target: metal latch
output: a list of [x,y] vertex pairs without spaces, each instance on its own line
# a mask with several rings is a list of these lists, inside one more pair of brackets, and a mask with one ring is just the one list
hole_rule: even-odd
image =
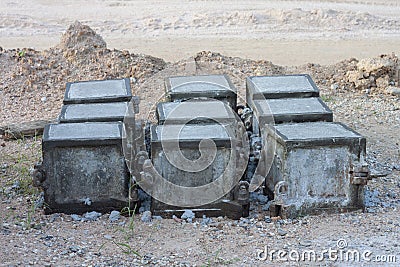
[[278,205],[282,205],[286,203],[288,201],[286,201],[288,193],[288,183],[285,181],[280,181],[276,183],[274,190],[274,203]]
[[351,184],[356,185],[366,185],[368,180],[371,180],[370,174],[369,170],[368,165],[364,164],[362,166],[358,166],[354,167],[352,171],[350,171],[351,178],[350,176],[350,178]]

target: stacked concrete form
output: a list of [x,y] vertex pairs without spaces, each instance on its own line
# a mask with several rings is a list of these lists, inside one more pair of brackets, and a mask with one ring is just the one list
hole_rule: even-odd
[[165,80],[165,86],[169,100],[173,102],[177,101],[179,102],[186,99],[216,99],[228,103],[232,109],[235,109],[237,105],[237,92],[235,88],[227,75],[202,75],[198,76],[180,76],[170,77]]
[[[133,107],[130,107],[132,97],[129,79],[92,81],[68,83],[58,123],[49,124],[45,127],[42,143],[43,163],[35,167],[34,176],[34,184],[44,189],[45,207],[46,213],[58,212],[75,213],[80,213],[94,210],[107,212],[112,210],[135,205],[137,198],[129,199],[129,195],[130,181],[130,174],[126,164],[123,149],[123,142],[124,118]],[[130,122],[135,126],[134,115]]]
[[[221,187],[227,186],[233,189],[220,198],[210,203],[198,206],[175,206],[165,204],[155,199],[152,200],[152,212],[156,214],[178,214],[187,209],[195,210],[197,216],[226,216],[235,219],[248,215],[249,210],[248,187],[247,183],[237,181],[232,184],[232,177],[236,175],[236,167],[232,168],[229,162],[238,161],[237,140],[245,131],[240,129],[235,111],[237,98],[236,90],[226,75],[207,75],[202,76],[168,77],[165,82],[168,98],[173,102],[159,103],[157,107],[157,116],[159,125],[153,126],[151,137],[151,155],[154,166],[158,173],[166,180],[178,186],[192,188],[205,186],[219,182]],[[215,158],[203,170],[195,171],[184,169],[204,154],[210,154],[213,147],[204,146],[202,151],[198,150],[200,143],[204,139],[211,139],[215,145],[216,151]],[[204,191],[199,195],[182,195],[181,198],[188,198],[187,203],[203,197]],[[181,168],[170,162],[182,156],[186,157],[181,162],[186,162]],[[169,144],[179,141],[179,146],[170,146]],[[231,146],[232,142],[236,145]]]
[[[253,130],[261,135],[262,143],[262,154],[256,174],[265,177],[265,192],[273,201],[270,207],[271,215],[279,215],[283,217],[295,217],[299,215],[318,213],[359,209],[363,207],[363,187],[366,183],[368,178],[368,171],[365,165],[366,143],[365,138],[342,124],[332,122],[332,113],[319,97],[319,91],[308,75],[290,75],[286,76],[264,76],[247,78],[247,101],[254,114],[253,121]],[[271,161],[272,165],[265,162]]]
[[269,76],[249,77],[246,82],[247,107],[237,107],[237,91],[226,75],[168,77],[165,81],[165,88],[169,102],[159,103],[156,109],[158,123],[148,127],[135,119],[139,103],[138,98],[132,96],[128,79],[68,83],[58,122],[49,124],[45,127],[42,142],[43,162],[35,166],[33,177],[34,184],[44,189],[45,212],[81,213],[94,210],[105,212],[127,208],[133,209],[139,205],[138,192],[139,187],[152,196],[151,209],[154,215],[179,216],[189,208],[199,216],[226,216],[236,220],[249,215],[249,193],[263,184],[265,194],[271,199],[270,211],[272,216],[295,217],[299,215],[346,211],[364,208],[364,188],[369,178],[368,168],[365,163],[366,147],[365,138],[341,123],[333,122],[333,114],[320,97],[318,88],[308,75]]

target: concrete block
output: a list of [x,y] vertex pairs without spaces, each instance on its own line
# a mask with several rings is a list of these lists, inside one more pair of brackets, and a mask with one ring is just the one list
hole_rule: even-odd
[[[205,186],[215,181],[219,178],[223,186],[229,186],[229,188],[235,188],[235,184],[228,184],[236,171],[237,170],[228,168],[228,162],[232,160],[236,161],[236,155],[231,159],[231,134],[222,125],[216,124],[199,124],[171,125],[163,125],[153,126],[151,137],[151,156],[153,164],[158,173],[166,180],[178,186],[185,187],[200,187]],[[165,215],[180,214],[186,209],[191,209],[198,212],[199,217],[205,214],[208,216],[227,216],[233,218],[239,218],[248,214],[248,206],[244,207],[245,206],[238,202],[233,189],[221,199],[217,199],[212,203],[206,205],[187,207],[182,207],[167,205],[155,199],[152,200],[152,212],[156,214]],[[192,164],[180,162],[184,168],[176,164],[177,161],[179,164],[183,154],[184,160],[194,161],[205,155],[206,157],[213,154],[214,146],[205,146],[201,154],[199,148],[200,140],[209,139],[213,140],[216,149],[215,156],[210,163],[200,170],[191,170]],[[202,198],[202,195],[194,195],[186,196],[182,195],[181,198],[187,197],[191,199]],[[169,146],[179,138],[179,147]],[[233,147],[233,153],[235,153],[235,147]]]
[[170,124],[187,124],[185,123],[194,124],[221,124],[227,127],[233,131],[235,137],[239,138],[244,134],[246,130],[241,123],[241,120],[232,108],[227,104],[221,101],[207,100],[204,101],[196,100],[195,101],[173,102],[169,102],[159,103],[157,106],[156,112],[159,124],[164,124],[166,120]]

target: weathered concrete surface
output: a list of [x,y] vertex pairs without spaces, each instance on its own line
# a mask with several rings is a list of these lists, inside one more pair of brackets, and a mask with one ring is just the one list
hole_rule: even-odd
[[163,124],[167,119],[169,123],[173,123],[177,124],[190,122],[191,123],[210,123],[221,122],[232,123],[237,121],[233,110],[226,104],[222,102],[218,101],[212,101],[209,100],[205,101],[196,101],[174,102],[169,102],[159,103],[157,106],[157,115],[159,124]]
[[49,142],[57,143],[61,143],[67,141],[79,141],[83,142],[85,141],[90,142],[100,140],[119,140],[121,137],[121,133],[122,123],[118,122],[92,122],[90,123],[78,123],[50,124],[45,127],[43,138],[43,145],[51,144]]
[[[275,142],[276,146],[272,168],[266,175],[266,191],[273,199],[280,212],[289,217],[303,214],[318,213],[325,211],[334,211],[358,209],[363,207],[363,185],[352,184],[352,172],[364,164],[366,150],[365,143],[365,138],[341,124],[329,122],[312,122],[308,123],[284,124],[273,126],[267,126],[263,127],[264,144]],[[280,189],[284,192],[279,193]]]
[[74,123],[50,124],[45,127],[43,138],[43,163],[35,169],[34,183],[43,188],[47,213],[57,212],[76,213],[95,210],[100,211],[110,211],[114,209],[120,209],[128,205],[128,195],[129,175],[122,149],[122,122],[116,122],[88,122],[86,123]]
[[299,140],[302,140],[303,143],[307,142],[311,144],[314,142],[316,143],[322,139],[329,143],[336,144],[339,140],[341,141],[354,140],[358,142],[365,142],[365,138],[359,134],[344,125],[340,123],[332,122],[314,122],[312,123],[286,124],[276,125],[275,128],[279,134],[285,142],[291,142]]
[[222,125],[217,124],[197,125],[192,125],[169,125],[165,127],[161,126],[154,126],[152,133],[152,142],[156,145],[162,141],[168,142],[169,141],[174,141],[179,138],[179,142],[188,142],[193,141],[197,143],[204,139],[221,140],[224,145],[230,145],[230,136],[228,132],[229,128],[226,128]]

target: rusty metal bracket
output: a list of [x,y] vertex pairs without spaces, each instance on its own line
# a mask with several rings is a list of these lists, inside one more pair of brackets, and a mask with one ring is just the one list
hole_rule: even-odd
[[135,159],[135,170],[137,170],[137,172],[141,172],[143,170],[143,166],[146,160],[149,159],[148,154],[146,151],[140,151],[136,154]]
[[138,96],[132,96],[132,99],[131,100],[133,104],[133,110],[135,114],[138,114],[139,113],[139,109],[140,99]]
[[130,190],[129,193],[129,200],[132,202],[138,202],[139,200],[138,186],[137,185],[134,181],[134,179],[132,179],[129,190]]
[[285,204],[287,196],[288,189],[288,185],[286,181],[280,181],[278,182],[277,182],[274,188],[274,203],[277,204],[281,205]]
[[42,167],[42,164],[40,163],[38,163],[34,165],[34,168],[31,174],[33,181],[33,185],[36,187],[41,187],[43,182],[45,181],[46,177],[45,173]]
[[238,198],[237,200],[239,204],[244,205],[245,205],[249,204],[250,200],[249,183],[246,181],[241,181],[239,183],[239,187]]

